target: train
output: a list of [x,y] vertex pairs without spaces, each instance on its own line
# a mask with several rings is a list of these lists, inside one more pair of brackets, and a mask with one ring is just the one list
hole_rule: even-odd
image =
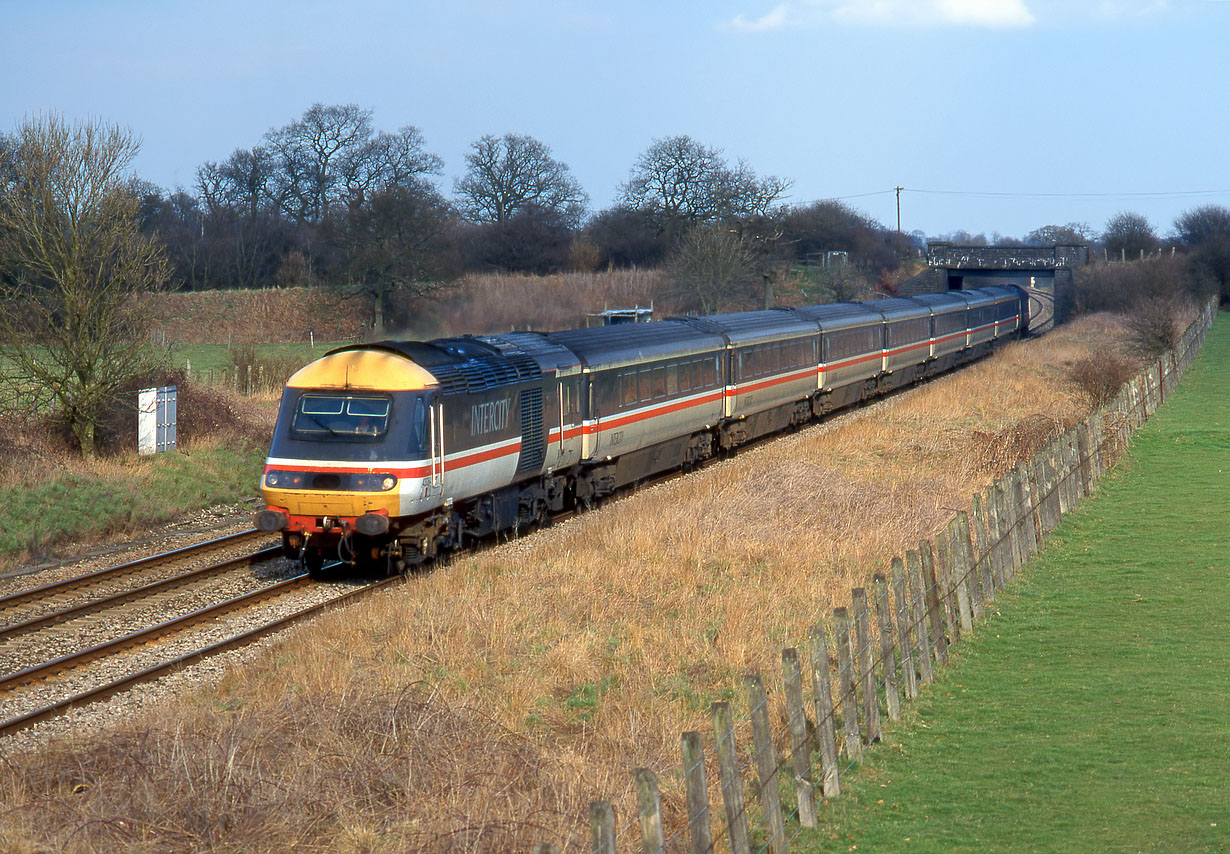
[[342,571],[400,573],[494,535],[530,529],[571,508],[585,508],[623,488],[668,471],[690,469],[763,437],[789,430],[984,357],[1008,340],[1029,334],[1028,294],[1017,286],[1007,285],[916,296],[695,316],[558,331],[455,336],[427,341],[390,340],[339,347],[301,368],[286,382],[261,482],[264,507],[254,520],[261,531],[281,534],[285,554],[318,576]]

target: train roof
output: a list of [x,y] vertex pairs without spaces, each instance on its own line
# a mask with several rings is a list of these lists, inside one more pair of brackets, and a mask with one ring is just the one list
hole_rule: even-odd
[[627,324],[560,331],[545,334],[548,341],[570,349],[589,368],[612,367],[642,360],[671,356],[684,356],[724,349],[725,341],[719,334],[703,331],[681,320],[665,320],[645,323]]
[[818,335],[819,330],[817,323],[802,317],[788,309],[770,309],[764,310],[678,318],[700,329],[720,334],[733,345],[748,345],[770,340],[777,340]]
[[946,310],[963,309],[968,308],[968,301],[956,295],[952,292],[924,294],[911,297],[912,301],[928,306],[936,313],[940,313]]
[[442,390],[447,394],[477,391],[538,380],[543,370],[534,358],[522,352],[502,352],[500,348],[491,343],[472,336],[459,336],[451,338],[436,339],[428,342],[389,340],[364,344],[349,345],[329,352],[326,356],[364,351],[370,351],[397,354],[425,369],[437,380]]
[[970,307],[982,306],[995,303],[992,295],[985,293],[983,289],[975,289],[973,290],[966,290],[950,291],[950,293],[961,298],[966,300]]
[[805,306],[793,309],[793,312],[807,320],[818,324],[823,331],[827,331],[860,326],[873,323],[883,323],[882,315],[867,309],[860,303],[831,303]]
[[1018,288],[1004,285],[990,285],[980,289],[997,300],[1009,298],[1010,299],[1019,300],[1021,292]]
[[525,331],[479,336],[479,340],[490,344],[503,353],[522,353],[536,360],[544,372],[549,371],[565,374],[572,373],[580,369],[580,362],[576,355],[568,348],[551,340],[543,333]]
[[899,297],[892,297],[866,301],[861,304],[869,310],[877,312],[882,315],[888,320],[900,320],[915,317],[929,317],[931,313],[929,307],[920,304],[912,299]]

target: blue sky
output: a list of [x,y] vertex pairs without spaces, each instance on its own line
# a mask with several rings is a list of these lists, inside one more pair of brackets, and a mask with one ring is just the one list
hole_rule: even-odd
[[26,116],[51,109],[71,119],[98,117],[130,127],[143,140],[137,174],[164,187],[192,187],[198,165],[258,144],[265,131],[296,119],[311,103],[355,103],[373,110],[378,129],[415,125],[447,166],[439,186],[449,195],[470,143],[484,134],[523,133],[537,137],[574,170],[597,209],[612,204],[635,159],[655,138],[686,133],[763,173],[791,179],[790,203],[837,197],[889,226],[897,224],[894,187],[901,186],[902,228],[934,236],[957,230],[1019,236],[1041,225],[1083,221],[1098,231],[1119,210],[1143,213],[1163,235],[1182,211],[1204,204],[1230,205],[1230,50],[1230,3],[1225,0],[824,0],[592,0],[588,2],[444,0],[434,2],[273,0],[0,0],[5,26],[4,74],[0,79],[0,129],[11,132]]

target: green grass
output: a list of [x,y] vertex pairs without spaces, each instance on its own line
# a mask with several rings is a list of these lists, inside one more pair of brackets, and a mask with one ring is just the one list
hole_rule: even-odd
[[[171,348],[172,366],[182,369],[190,360],[194,376],[203,371],[219,371],[233,367],[233,350],[238,349],[222,345],[187,345]],[[297,362],[302,365],[322,356],[331,349],[343,345],[339,343],[317,341],[314,347],[305,342],[295,343],[277,343],[253,345],[257,359],[280,362]]]
[[954,646],[955,661],[909,710],[910,719],[869,752],[868,762],[842,780],[844,793],[821,811],[821,830],[803,834],[791,851],[1030,852],[1108,851],[1193,852],[1230,851],[1230,505],[1230,324],[1223,316],[1182,386],[1136,437],[1130,459],[1062,527],[997,608],[1003,614],[978,624],[975,640]]
[[0,488],[0,558],[14,559],[25,550],[44,558],[50,548],[76,539],[170,521],[205,507],[233,504],[256,495],[265,448],[248,441],[236,440],[195,449],[189,453],[169,453],[126,465],[107,464],[96,471],[65,471],[35,486]]

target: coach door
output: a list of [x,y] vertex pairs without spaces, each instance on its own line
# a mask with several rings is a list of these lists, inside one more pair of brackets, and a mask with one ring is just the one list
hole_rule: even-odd
[[442,398],[438,398],[428,409],[429,421],[429,475],[425,491],[427,498],[440,498],[443,492],[445,469],[444,403]]

